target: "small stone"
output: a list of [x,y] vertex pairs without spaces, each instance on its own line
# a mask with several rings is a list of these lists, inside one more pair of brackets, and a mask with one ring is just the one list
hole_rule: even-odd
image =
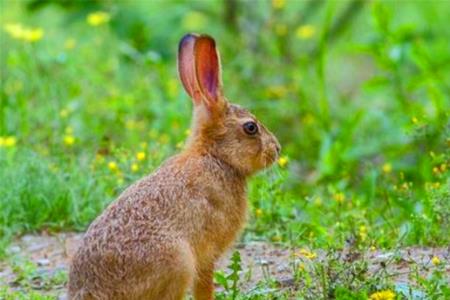
[[46,266],[50,264],[50,260],[49,260],[45,258],[41,259],[38,259],[36,262],[38,266]]

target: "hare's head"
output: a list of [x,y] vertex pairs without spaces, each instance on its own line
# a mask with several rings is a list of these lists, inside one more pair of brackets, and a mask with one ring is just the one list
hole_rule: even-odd
[[211,154],[245,175],[249,175],[270,165],[277,159],[281,148],[275,136],[249,112],[245,109],[231,103],[224,97],[222,89],[220,58],[213,39],[206,35],[186,34],[179,43],[178,66],[180,78],[186,91],[193,100],[194,108],[194,117],[192,127],[192,134],[188,146]]

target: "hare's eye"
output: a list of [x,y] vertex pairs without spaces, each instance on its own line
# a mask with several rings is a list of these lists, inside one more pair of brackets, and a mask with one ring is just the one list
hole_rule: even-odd
[[251,121],[244,123],[243,128],[246,134],[247,133],[249,135],[253,135],[257,133],[258,131],[258,127],[256,123]]

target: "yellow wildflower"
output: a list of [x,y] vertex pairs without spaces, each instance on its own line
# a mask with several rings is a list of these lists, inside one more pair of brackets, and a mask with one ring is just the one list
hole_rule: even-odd
[[409,186],[407,182],[404,182],[401,186],[402,189],[405,190],[409,190]]
[[305,265],[302,263],[301,262],[298,266],[298,270],[301,271],[305,271]]
[[443,162],[440,166],[440,170],[441,172],[445,172],[447,168],[447,165],[444,163]]
[[383,291],[379,291],[372,294],[369,299],[372,300],[394,300],[395,298],[395,294],[393,291],[389,290],[385,290]]
[[359,234],[361,238],[362,241],[365,241],[367,237],[367,227],[365,225],[361,225],[359,228]]
[[439,258],[440,257],[434,256],[433,256],[431,260],[432,264],[436,266],[440,264],[441,262]]
[[21,39],[23,35],[24,31],[23,25],[15,23],[10,23],[5,25],[5,31],[12,37],[16,39]]
[[389,163],[385,163],[382,167],[383,172],[387,174],[390,173],[391,173],[392,169],[392,165]]
[[186,129],[185,132],[184,132],[187,137],[189,137],[191,134],[191,130],[190,129]]
[[419,121],[417,117],[412,117],[412,119],[411,120],[413,124],[418,124]]
[[281,237],[278,235],[276,235],[272,237],[272,241],[275,242],[280,242],[281,241]]
[[340,204],[342,204],[345,200],[345,195],[341,192],[339,193],[337,193],[333,195],[333,197],[337,203],[338,202]]
[[5,31],[12,37],[16,39],[23,40],[27,42],[35,42],[41,40],[44,34],[44,32],[42,28],[29,28],[25,27],[20,24],[6,24],[5,27]]
[[23,40],[33,43],[34,42],[41,40],[44,34],[44,32],[42,28],[35,28],[31,29],[27,29],[24,33]]
[[376,251],[376,247],[372,245],[370,248],[371,251]]
[[115,163],[117,162],[111,161],[108,163],[108,167],[112,172],[113,170],[113,172],[118,170],[118,165]]
[[131,165],[131,170],[132,172],[136,172],[140,169],[139,168],[138,164],[134,163]]
[[281,156],[278,160],[278,165],[283,168],[287,165],[288,161],[288,157],[286,156]]
[[302,39],[308,39],[314,36],[316,31],[315,27],[311,25],[301,25],[303,26],[299,26],[296,30],[296,34],[297,38]]
[[287,1],[283,0],[272,0],[272,7],[276,9],[281,9],[285,6],[285,2]]
[[299,256],[303,256],[309,259],[313,259],[317,257],[317,254],[306,249],[301,249],[296,253],[298,257]]
[[258,208],[258,209],[255,210],[255,216],[257,217],[261,217],[263,214],[263,210]]
[[15,137],[11,136],[7,137],[9,136],[1,137],[0,135],[0,147],[12,147],[16,145],[17,139]]
[[69,135],[65,135],[63,139],[65,145],[70,146],[72,146],[74,144],[75,140],[75,138],[71,135],[67,134]]
[[98,26],[106,23],[109,22],[110,18],[110,14],[106,12],[99,11],[97,12],[91,13],[87,16],[86,20],[89,25],[94,26]]
[[137,160],[141,161],[145,160],[146,156],[146,153],[142,151],[141,151],[137,153],[136,156]]

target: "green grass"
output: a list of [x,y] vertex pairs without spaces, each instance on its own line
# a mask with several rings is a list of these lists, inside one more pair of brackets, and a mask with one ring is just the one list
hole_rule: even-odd
[[[178,81],[176,71],[176,52],[179,38],[188,31],[207,32],[215,37],[221,50],[225,92],[229,99],[251,109],[279,138],[287,162],[253,178],[250,183],[251,217],[242,239],[270,241],[289,245],[328,249],[342,247],[348,239],[356,240],[356,247],[392,248],[404,245],[449,245],[450,177],[450,98],[449,6],[443,2],[366,2],[351,22],[334,27],[350,2],[327,2],[314,11],[306,2],[288,2],[279,10],[268,1],[257,6],[238,1],[237,22],[225,21],[222,2],[199,2],[192,5],[185,1],[117,4],[106,1],[43,6],[37,9],[28,2],[1,1],[0,38],[1,43],[0,142],[0,252],[5,258],[5,250],[12,238],[25,232],[82,230],[129,184],[155,169],[163,160],[181,149],[190,120],[191,103]],[[32,42],[14,38],[6,29],[13,22],[29,28],[42,28],[44,33],[40,40]],[[112,20],[94,28],[86,22],[86,15],[97,10],[109,12]],[[310,25],[310,35],[304,36],[305,25]],[[139,152],[145,153],[145,160],[136,159]]]

